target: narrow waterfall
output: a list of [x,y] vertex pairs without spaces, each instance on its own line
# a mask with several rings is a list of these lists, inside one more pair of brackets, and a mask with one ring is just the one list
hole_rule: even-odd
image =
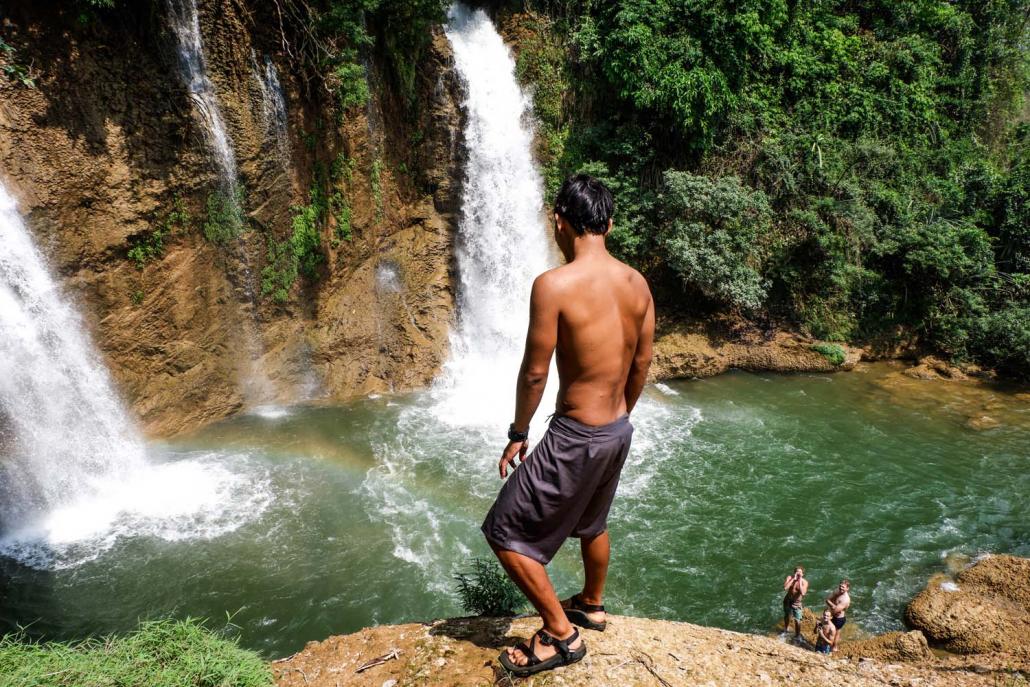
[[440,418],[451,423],[486,425],[506,422],[514,406],[514,382],[520,361],[528,319],[529,292],[533,279],[552,265],[550,243],[544,211],[543,184],[532,155],[533,133],[527,124],[532,103],[516,82],[514,58],[486,14],[457,3],[449,10],[446,34],[453,48],[455,65],[465,89],[467,162],[456,253],[459,279],[457,324],[452,332],[450,358],[436,387],[436,410]]
[[236,159],[232,144],[227,132],[213,84],[208,76],[199,22],[196,0],[168,0],[170,24],[177,38],[179,56],[183,77],[195,106],[195,111],[203,126],[208,143],[218,163],[223,189],[235,203],[238,172]]
[[6,189],[0,184],[0,526],[8,530],[80,494],[94,490],[98,483],[122,476],[142,465],[144,458],[143,445],[88,340],[74,309],[61,295]]
[[267,54],[259,64],[256,54],[251,50],[251,69],[261,97],[261,118],[266,134],[273,138],[279,160],[284,169],[289,169],[291,156],[288,132],[288,114],[284,94],[275,65]]

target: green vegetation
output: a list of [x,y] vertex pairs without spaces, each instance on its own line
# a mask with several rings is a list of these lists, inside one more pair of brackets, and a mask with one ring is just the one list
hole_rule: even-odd
[[474,558],[469,563],[471,570],[467,572],[460,572],[455,575],[456,589],[465,612],[476,615],[496,617],[514,615],[523,604],[524,600],[521,593],[504,572],[496,561],[478,558]]
[[845,362],[846,358],[844,349],[839,344],[834,344],[818,343],[811,346],[812,350],[824,356],[829,362],[835,366],[840,366]]
[[35,82],[31,77],[28,69],[25,65],[18,63],[15,59],[16,50],[0,36],[0,55],[2,55],[4,60],[4,64],[0,65],[0,71],[10,80],[20,84],[25,87],[31,88],[35,88]]
[[156,228],[131,242],[127,255],[141,269],[149,262],[163,255],[165,246],[164,242],[166,238],[179,231],[185,231],[190,225],[191,217],[181,198],[177,194],[173,201],[173,207],[160,222]]
[[297,3],[287,0],[283,2],[289,14],[298,25],[303,39],[295,46],[299,55],[323,77],[327,88],[335,94],[340,114],[366,104],[370,95],[365,60],[369,51],[378,50],[386,57],[394,84],[410,105],[414,104],[416,68],[430,39],[429,25],[442,21],[446,4],[441,0],[324,0],[308,3]]
[[926,350],[1030,378],[1030,210],[1030,123],[1025,122],[1024,95],[1030,85],[1027,9],[1025,1],[922,0],[908,3],[788,3],[778,0],[675,2],[648,0],[577,3],[552,0],[538,4],[542,15],[518,15],[519,74],[535,88],[549,190],[566,174],[585,169],[606,179],[617,197],[615,251],[647,273],[668,307],[703,314],[726,308],[792,325],[819,338],[848,341],[914,339]]
[[382,188],[382,178],[381,180],[383,162],[381,158],[376,157],[372,164],[370,174],[370,184],[375,207],[375,217],[377,222],[381,222],[383,217],[384,211]]
[[258,655],[240,648],[235,640],[225,638],[209,630],[196,620],[188,619],[181,621],[168,620],[145,622],[134,633],[73,643],[31,641],[21,636],[9,635],[0,638],[0,687],[113,687],[145,685],[149,687],[255,687],[272,685],[272,675],[267,665]]
[[283,303],[289,299],[289,292],[300,275],[316,280],[318,276],[318,268],[325,260],[321,239],[322,231],[332,220],[335,225],[331,241],[334,248],[352,237],[351,210],[344,194],[339,187],[342,181],[351,179],[354,162],[342,154],[327,168],[323,163],[316,164],[314,177],[309,192],[309,203],[291,208],[292,216],[290,236],[283,240],[268,236],[268,263],[262,271],[262,295],[269,296],[276,302]]
[[236,184],[231,191],[216,190],[209,194],[206,205],[206,216],[203,226],[203,231],[206,238],[213,243],[224,244],[237,237],[246,229],[247,221],[243,210],[244,204],[244,193],[242,185]]

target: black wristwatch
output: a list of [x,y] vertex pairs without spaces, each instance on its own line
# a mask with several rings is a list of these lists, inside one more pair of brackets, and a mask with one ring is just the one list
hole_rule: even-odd
[[508,432],[508,438],[510,442],[523,442],[527,441],[529,435],[528,430],[521,432],[516,431],[514,421],[510,426]]

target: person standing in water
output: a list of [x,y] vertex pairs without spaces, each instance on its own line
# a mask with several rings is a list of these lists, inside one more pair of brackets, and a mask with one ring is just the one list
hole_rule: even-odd
[[846,612],[852,602],[849,594],[850,586],[850,582],[847,578],[840,582],[837,589],[824,601],[828,610],[832,616],[832,622],[837,632],[835,633],[832,645],[835,650],[840,631],[846,623]]
[[792,574],[787,576],[782,587],[786,593],[783,600],[784,620],[784,632],[789,632],[791,617],[794,621],[795,637],[800,637],[801,631],[801,622],[803,614],[803,597],[807,593],[809,584],[804,577],[804,569],[801,565],[794,569]]
[[[598,180],[583,174],[568,178],[557,194],[554,211],[554,238],[567,263],[536,277],[530,297],[530,319],[524,357],[517,378],[516,410],[499,463],[501,479],[514,467],[482,525],[483,533],[504,568],[540,614],[544,626],[529,640],[505,651],[498,658],[505,669],[520,677],[576,662],[586,655],[586,645],[572,624],[603,632],[607,623],[602,599],[610,556],[607,517],[634,431],[628,419],[643,389],[651,361],[655,321],[654,303],[647,282],[638,272],[609,255],[604,240],[612,226],[614,203],[610,191]],[[562,602],[558,599],[545,568],[568,537],[579,538],[586,579],[581,592]],[[559,388],[554,417],[542,439],[527,457],[528,428],[543,395],[552,356],[556,350]]]

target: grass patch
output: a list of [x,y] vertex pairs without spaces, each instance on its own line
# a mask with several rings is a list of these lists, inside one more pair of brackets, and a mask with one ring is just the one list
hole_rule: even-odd
[[824,356],[829,362],[835,366],[841,366],[845,361],[846,357],[844,349],[840,345],[836,344],[819,343],[813,344],[810,349]]
[[465,612],[476,615],[493,617],[514,615],[523,604],[523,596],[514,583],[510,580],[496,561],[474,557],[470,562],[471,571],[457,573],[454,577],[457,583],[457,591]]
[[31,641],[22,636],[8,635],[0,639],[0,687],[265,687],[273,684],[270,668],[257,654],[240,648],[237,641],[210,630],[196,619],[145,621],[135,632],[72,643]]

